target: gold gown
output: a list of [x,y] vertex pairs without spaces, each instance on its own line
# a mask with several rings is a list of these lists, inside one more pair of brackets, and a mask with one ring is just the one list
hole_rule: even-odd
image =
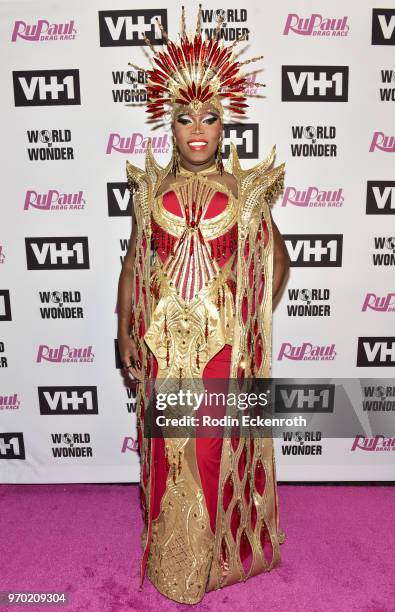
[[[162,594],[178,602],[193,604],[201,600],[205,592],[238,582],[273,568],[280,560],[279,545],[285,537],[280,530],[273,444],[271,438],[224,438],[221,449],[215,523],[212,529],[196,457],[196,438],[165,438],[165,458],[158,455],[158,440],[144,438],[144,419],[152,389],[153,359],[157,364],[156,383],[177,380],[201,384],[203,369],[225,345],[231,345],[230,378],[242,381],[251,378],[267,378],[271,377],[272,322],[273,235],[269,208],[283,187],[285,163],[272,169],[275,154],[275,146],[266,159],[249,170],[242,170],[233,144],[225,167],[237,180],[238,194],[236,198],[226,187],[206,177],[191,173],[171,188],[181,206],[182,215],[177,217],[163,207],[163,197],[155,194],[171,167],[161,168],[155,161],[149,143],[144,171],[127,162],[128,187],[134,192],[134,208],[137,225],[136,260],[132,298],[131,333],[137,343],[144,379],[138,387],[137,402],[137,428],[141,458],[140,490],[144,521],[142,537],[141,585],[147,568],[149,579]],[[213,258],[207,245],[226,235],[235,238],[231,255],[221,267]],[[157,256],[152,259],[151,246],[155,236],[155,227],[165,231],[170,238],[169,257],[163,261]],[[213,197],[220,192],[227,197],[227,207],[218,215],[206,220],[204,213]],[[168,469],[163,493],[158,499],[158,461],[164,460]],[[159,508],[158,516],[153,516],[153,507]],[[201,210],[196,224],[196,210]]]

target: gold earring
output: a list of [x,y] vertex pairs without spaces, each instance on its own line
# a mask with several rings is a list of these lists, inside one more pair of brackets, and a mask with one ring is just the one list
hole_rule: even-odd
[[176,177],[177,173],[180,170],[179,159],[180,158],[175,138],[173,133],[172,138],[172,142],[173,146],[172,153],[172,171],[175,177]]
[[222,158],[222,154],[223,139],[222,135],[219,141],[216,153],[216,168],[218,173],[222,175],[224,171],[224,168]]

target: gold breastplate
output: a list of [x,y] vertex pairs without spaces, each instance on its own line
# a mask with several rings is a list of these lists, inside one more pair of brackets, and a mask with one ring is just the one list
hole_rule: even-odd
[[[193,175],[181,183],[176,183],[171,189],[175,194],[180,207],[182,216],[174,214],[164,207],[163,199],[167,192],[153,199],[152,218],[155,224],[175,238],[174,249],[163,262],[155,252],[151,268],[151,323],[143,338],[158,360],[158,378],[192,378],[201,377],[205,364],[227,343],[232,344],[234,317],[234,298],[229,285],[235,282],[233,271],[237,249],[237,239],[233,252],[221,267],[210,251],[210,241],[218,240],[236,225],[238,212],[238,201],[225,186],[200,175]],[[224,193],[228,198],[226,208],[214,217],[204,219],[207,208],[217,192]]]

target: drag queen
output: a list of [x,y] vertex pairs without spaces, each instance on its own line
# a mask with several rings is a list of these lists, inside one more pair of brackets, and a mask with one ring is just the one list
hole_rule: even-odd
[[215,36],[209,40],[202,35],[200,8],[195,33],[186,32],[183,9],[179,39],[174,44],[161,27],[166,46],[157,52],[146,39],[153,53],[153,68],[148,71],[147,110],[153,120],[170,121],[173,137],[173,153],[170,163],[162,169],[155,160],[149,144],[144,171],[127,162],[128,185],[133,195],[132,235],[119,281],[118,302],[118,345],[125,372],[135,379],[137,392],[137,428],[141,459],[140,491],[144,522],[142,537],[141,586],[146,573],[160,593],[180,603],[194,604],[202,599],[205,592],[230,585],[274,568],[280,561],[279,545],[285,536],[280,530],[274,456],[272,438],[144,438],[144,419],[149,400],[147,380],[184,380],[267,378],[271,376],[272,303],[282,286],[290,262],[281,236],[272,219],[270,208],[283,187],[284,163],[274,168],[275,146],[266,159],[249,169],[242,169],[234,145],[224,168],[222,154],[224,110],[238,117],[245,113],[248,81],[241,68],[248,62],[237,62],[234,55],[235,43],[227,47],[219,40],[220,18]]

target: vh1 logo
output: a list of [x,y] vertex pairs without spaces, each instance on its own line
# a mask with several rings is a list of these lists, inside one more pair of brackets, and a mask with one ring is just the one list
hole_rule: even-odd
[[81,105],[79,69],[71,69],[69,70],[45,70],[23,71],[13,71],[14,102],[16,107],[35,106]]

